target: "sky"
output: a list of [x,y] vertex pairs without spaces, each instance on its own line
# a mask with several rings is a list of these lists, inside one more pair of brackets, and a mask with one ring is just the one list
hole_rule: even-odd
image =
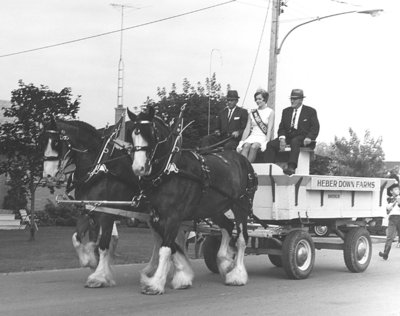
[[[302,88],[306,96],[304,103],[317,109],[321,127],[318,141],[332,142],[335,136],[348,137],[348,128],[353,128],[361,138],[367,128],[375,138],[382,137],[387,161],[400,161],[398,85],[400,46],[397,33],[400,28],[400,2],[395,0],[287,0],[280,17],[278,43],[295,26],[311,19],[341,12],[384,9],[378,17],[355,13],[318,21],[299,27],[287,39],[278,58],[277,77],[276,126],[279,122],[282,109],[288,106],[291,88]],[[238,104],[247,108],[254,107],[253,94],[259,88],[267,88],[269,41],[271,18],[270,0],[238,0],[208,10],[128,30],[123,34],[124,86],[124,105],[130,107],[141,105],[148,96],[156,100],[156,87],[166,87],[168,91],[174,82],[179,89],[185,77],[192,83],[204,82],[212,70],[224,89],[228,84],[242,96]],[[108,35],[42,50],[0,58],[0,100],[10,100],[12,90],[18,88],[18,80],[37,85],[43,84],[56,91],[69,86],[75,96],[81,95],[81,108],[78,118],[99,128],[113,122],[117,103],[118,64],[120,53],[120,33]],[[59,43],[120,29],[121,11],[106,0],[3,0],[0,15],[0,56],[25,50]],[[153,21],[218,4],[228,0],[132,0],[115,2],[126,5],[123,26],[128,27]],[[259,42],[260,50],[251,82],[250,76]],[[266,29],[261,37],[266,16]]]

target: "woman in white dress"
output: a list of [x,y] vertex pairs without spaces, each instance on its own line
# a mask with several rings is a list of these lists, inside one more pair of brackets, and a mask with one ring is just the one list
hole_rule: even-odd
[[250,111],[248,118],[247,124],[238,147],[237,150],[251,162],[255,161],[258,150],[265,151],[267,143],[272,139],[272,133],[274,122],[274,111],[269,107],[267,105],[269,95],[267,91],[263,90],[259,90],[253,95],[258,108],[258,109]]

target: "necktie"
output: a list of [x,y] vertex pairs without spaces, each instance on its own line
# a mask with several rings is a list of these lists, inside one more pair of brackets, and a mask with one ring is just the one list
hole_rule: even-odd
[[230,121],[233,111],[233,109],[229,109],[228,114],[228,121]]
[[296,117],[297,113],[297,109],[294,109],[294,113],[291,123],[291,129],[294,129],[295,125]]

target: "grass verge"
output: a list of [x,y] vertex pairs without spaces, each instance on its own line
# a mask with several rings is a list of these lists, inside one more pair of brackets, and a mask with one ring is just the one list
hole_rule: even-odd
[[[29,231],[25,230],[0,230],[0,273],[27,271],[75,268],[79,267],[78,257],[72,245],[71,238],[74,231],[74,227],[66,227],[53,226],[49,227],[40,227],[36,235],[36,241],[29,241]],[[131,228],[122,226],[118,228],[119,234],[119,241],[117,249],[117,256],[115,260],[115,264],[141,263],[149,260],[151,255],[153,244],[153,240],[149,229],[143,228]]]

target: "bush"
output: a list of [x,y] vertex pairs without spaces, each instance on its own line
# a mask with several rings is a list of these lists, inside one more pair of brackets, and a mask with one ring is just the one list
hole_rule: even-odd
[[48,203],[45,206],[44,212],[48,215],[48,222],[57,226],[75,226],[77,222],[77,219],[80,213],[78,208],[74,206],[60,205],[56,205],[48,199]]

